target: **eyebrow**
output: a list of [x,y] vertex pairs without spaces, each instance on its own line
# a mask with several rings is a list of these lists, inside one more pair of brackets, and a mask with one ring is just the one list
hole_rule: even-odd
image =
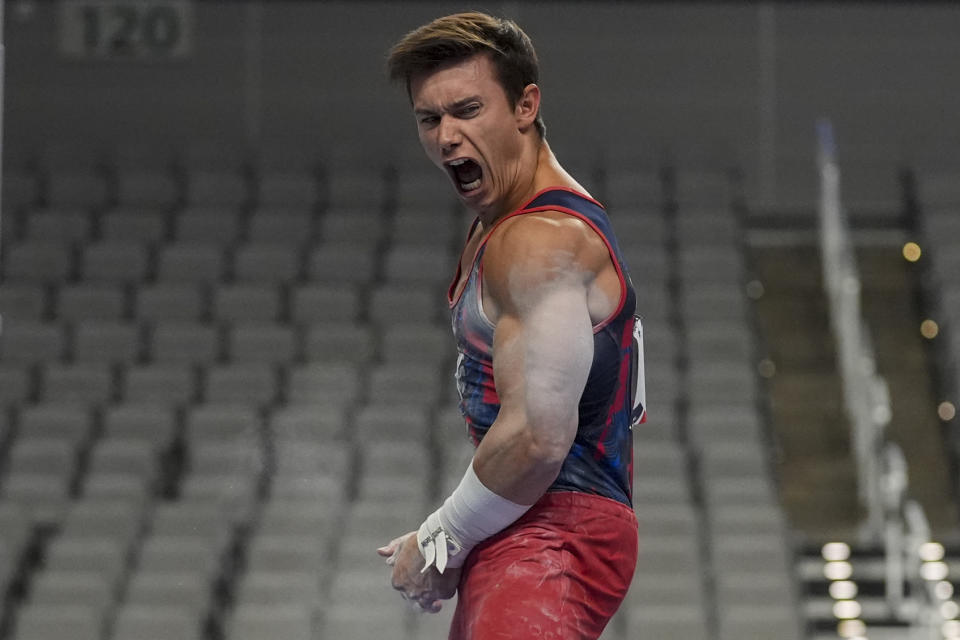
[[[450,105],[449,104],[448,110],[456,110],[464,107],[473,102],[480,101],[480,96],[473,95],[456,101]],[[413,112],[417,115],[432,115],[436,113],[433,109],[415,108]]]

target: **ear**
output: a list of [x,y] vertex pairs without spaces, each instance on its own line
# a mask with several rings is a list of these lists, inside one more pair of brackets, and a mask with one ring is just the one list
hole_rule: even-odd
[[541,95],[538,85],[530,83],[525,87],[515,108],[515,114],[518,129],[523,132],[529,129],[533,124],[539,111]]

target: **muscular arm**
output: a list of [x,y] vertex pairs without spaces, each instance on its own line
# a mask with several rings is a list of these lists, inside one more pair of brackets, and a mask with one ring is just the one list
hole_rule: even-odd
[[488,316],[495,322],[493,354],[494,377],[501,405],[498,417],[485,436],[474,457],[474,470],[484,485],[497,494],[519,504],[533,504],[555,480],[575,438],[578,425],[578,406],[593,360],[593,340],[588,291],[597,274],[609,262],[605,248],[598,252],[594,235],[575,220],[524,215],[490,240],[484,255],[484,301]]

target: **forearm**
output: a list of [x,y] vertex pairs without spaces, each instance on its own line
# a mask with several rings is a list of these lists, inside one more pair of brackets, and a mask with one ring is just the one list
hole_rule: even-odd
[[[474,470],[483,484],[496,494],[519,504],[531,505],[541,497],[555,480],[573,441],[564,436],[550,438],[539,434],[521,420],[513,420],[508,416],[502,416],[491,428],[477,449],[473,461]],[[567,428],[563,433],[571,432]]]

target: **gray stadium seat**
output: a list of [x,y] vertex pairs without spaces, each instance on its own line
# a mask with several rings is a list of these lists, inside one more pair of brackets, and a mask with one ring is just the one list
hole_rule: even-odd
[[0,363],[0,413],[7,408],[21,404],[30,400],[33,392],[33,383],[30,372],[27,368],[19,365],[11,365]]
[[327,212],[320,218],[320,240],[326,244],[344,244],[362,246],[373,248],[386,234],[387,229],[384,223],[384,219],[378,207],[372,207],[364,208],[357,204],[347,209],[328,208]]
[[296,248],[284,243],[255,241],[237,248],[234,256],[233,271],[235,279],[239,282],[282,284],[294,281],[300,277],[302,256]]
[[373,332],[369,326],[335,322],[313,323],[306,327],[304,338],[304,355],[308,362],[338,362],[367,363],[374,357],[375,345]]
[[291,209],[280,209],[272,207],[260,207],[252,213],[249,223],[249,238],[251,242],[285,244],[291,251],[302,248],[314,239],[314,214],[307,208]]
[[246,321],[274,321],[278,319],[280,314],[280,292],[276,287],[254,284],[229,284],[220,286],[213,291],[213,314],[216,319],[229,322]]
[[227,207],[239,207],[247,202],[249,196],[247,184],[240,172],[226,169],[222,170],[210,169],[190,169],[186,177],[186,202],[190,205],[217,205]]
[[74,364],[48,363],[41,368],[40,387],[40,398],[48,402],[78,402],[96,404],[109,402],[114,397],[114,376],[109,366],[98,363],[78,363]]
[[359,399],[361,391],[361,381],[359,368],[346,363],[338,364],[312,363],[290,368],[287,390],[287,400],[291,403],[299,405],[329,405],[346,407],[351,405]]
[[239,363],[254,363],[283,364],[294,361],[298,354],[298,340],[293,328],[287,325],[267,322],[240,322],[227,330],[227,359]]
[[201,404],[190,408],[185,417],[186,435],[189,441],[199,441],[226,442],[238,440],[255,440],[260,432],[262,420],[257,410],[248,403],[241,402],[229,404]]
[[23,237],[29,241],[57,242],[70,243],[81,243],[91,236],[93,225],[92,217],[89,211],[81,208],[63,207],[48,208],[29,211],[24,217]]
[[243,221],[241,212],[236,208],[191,207],[185,209],[175,218],[174,227],[174,236],[179,242],[190,243],[203,243],[218,244],[225,247],[233,246],[243,234]]
[[375,250],[375,243],[363,243],[351,240],[325,239],[323,243],[308,255],[307,276],[309,280],[339,284],[366,284],[372,282],[375,276],[377,260]]
[[117,612],[111,640],[201,640],[203,620],[192,607],[186,606],[152,604],[124,604]]
[[104,620],[104,613],[95,606],[55,603],[57,604],[27,604],[18,611],[15,630],[12,636],[13,640],[60,640],[68,637],[74,640],[101,640]]
[[190,320],[198,320],[205,311],[206,302],[204,293],[198,285],[185,283],[179,284],[165,284],[164,283],[143,286],[137,289],[134,316],[140,320],[152,321],[175,320],[183,321]]
[[73,341],[73,358],[79,362],[130,363],[135,361],[140,357],[141,341],[140,329],[136,324],[117,321],[85,320],[77,323],[74,328]]
[[298,172],[275,170],[264,170],[258,178],[256,185],[257,201],[260,206],[287,206],[312,207],[318,201],[318,183],[315,175],[307,171]]
[[167,233],[166,212],[151,209],[135,208],[119,208],[105,212],[100,221],[100,233],[104,242],[137,242],[152,245],[158,244],[165,239]]
[[318,322],[353,322],[358,319],[361,307],[361,298],[357,289],[349,284],[307,284],[296,287],[292,290],[291,301],[291,320],[298,324],[308,324]]
[[0,285],[0,314],[6,327],[10,325],[12,321],[30,321],[34,322],[42,320],[46,305],[46,293],[43,286],[35,284],[21,284],[5,283]]
[[106,181],[102,173],[93,170],[69,169],[58,169],[50,171],[46,180],[45,199],[50,206],[65,206],[99,207],[105,204],[109,195]]
[[265,406],[273,402],[278,396],[279,385],[276,371],[268,365],[253,363],[219,365],[208,367],[204,380],[204,398],[207,403],[241,403],[259,406]]
[[5,252],[3,266],[4,283],[20,282],[33,283],[60,283],[66,281],[72,274],[73,266],[73,255],[70,247],[61,242],[40,240],[33,241],[27,240],[8,246]]
[[132,438],[149,440],[161,449],[172,444],[176,428],[176,415],[173,407],[167,404],[142,402],[127,402],[105,407],[103,414],[103,437]]
[[127,207],[141,206],[160,207],[171,207],[177,203],[181,197],[180,186],[171,172],[165,169],[127,168],[120,166],[116,171],[117,200],[120,205]]
[[[125,402],[141,406],[141,410],[153,409],[154,405],[171,407],[186,404],[194,400],[197,394],[197,378],[193,369],[186,364],[174,363],[156,363],[152,364],[131,366],[122,373],[122,397]],[[143,424],[143,420],[139,419],[137,424]],[[127,418],[133,420],[136,416]]]
[[213,243],[185,243],[172,243],[161,248],[158,257],[157,278],[163,282],[200,283],[212,283],[220,280],[224,276],[225,258],[223,250],[220,246]]
[[308,608],[288,603],[283,605],[269,605],[246,603],[237,607],[228,623],[229,637],[233,640],[272,640],[276,638],[283,638],[287,640],[313,640],[312,612]]
[[212,589],[209,580],[193,572],[181,572],[155,573],[143,571],[135,571],[131,577],[125,596],[125,602],[130,605],[143,606],[158,606],[163,607],[172,606],[189,610],[197,619],[206,612],[210,604]]
[[56,317],[61,321],[72,322],[83,320],[117,320],[123,316],[126,308],[125,293],[121,287],[102,284],[77,284],[63,286],[56,292],[54,305]]
[[370,321],[384,327],[394,324],[439,322],[443,308],[447,306],[443,287],[419,286],[409,284],[402,286],[395,285],[378,287],[372,291],[369,306]]
[[150,260],[148,252],[145,246],[130,240],[112,240],[89,244],[84,247],[80,262],[80,277],[87,283],[134,283],[142,281],[147,277]]
[[150,357],[159,363],[200,364],[213,362],[220,358],[220,335],[217,328],[208,324],[177,321],[158,323],[154,328],[150,346]]

